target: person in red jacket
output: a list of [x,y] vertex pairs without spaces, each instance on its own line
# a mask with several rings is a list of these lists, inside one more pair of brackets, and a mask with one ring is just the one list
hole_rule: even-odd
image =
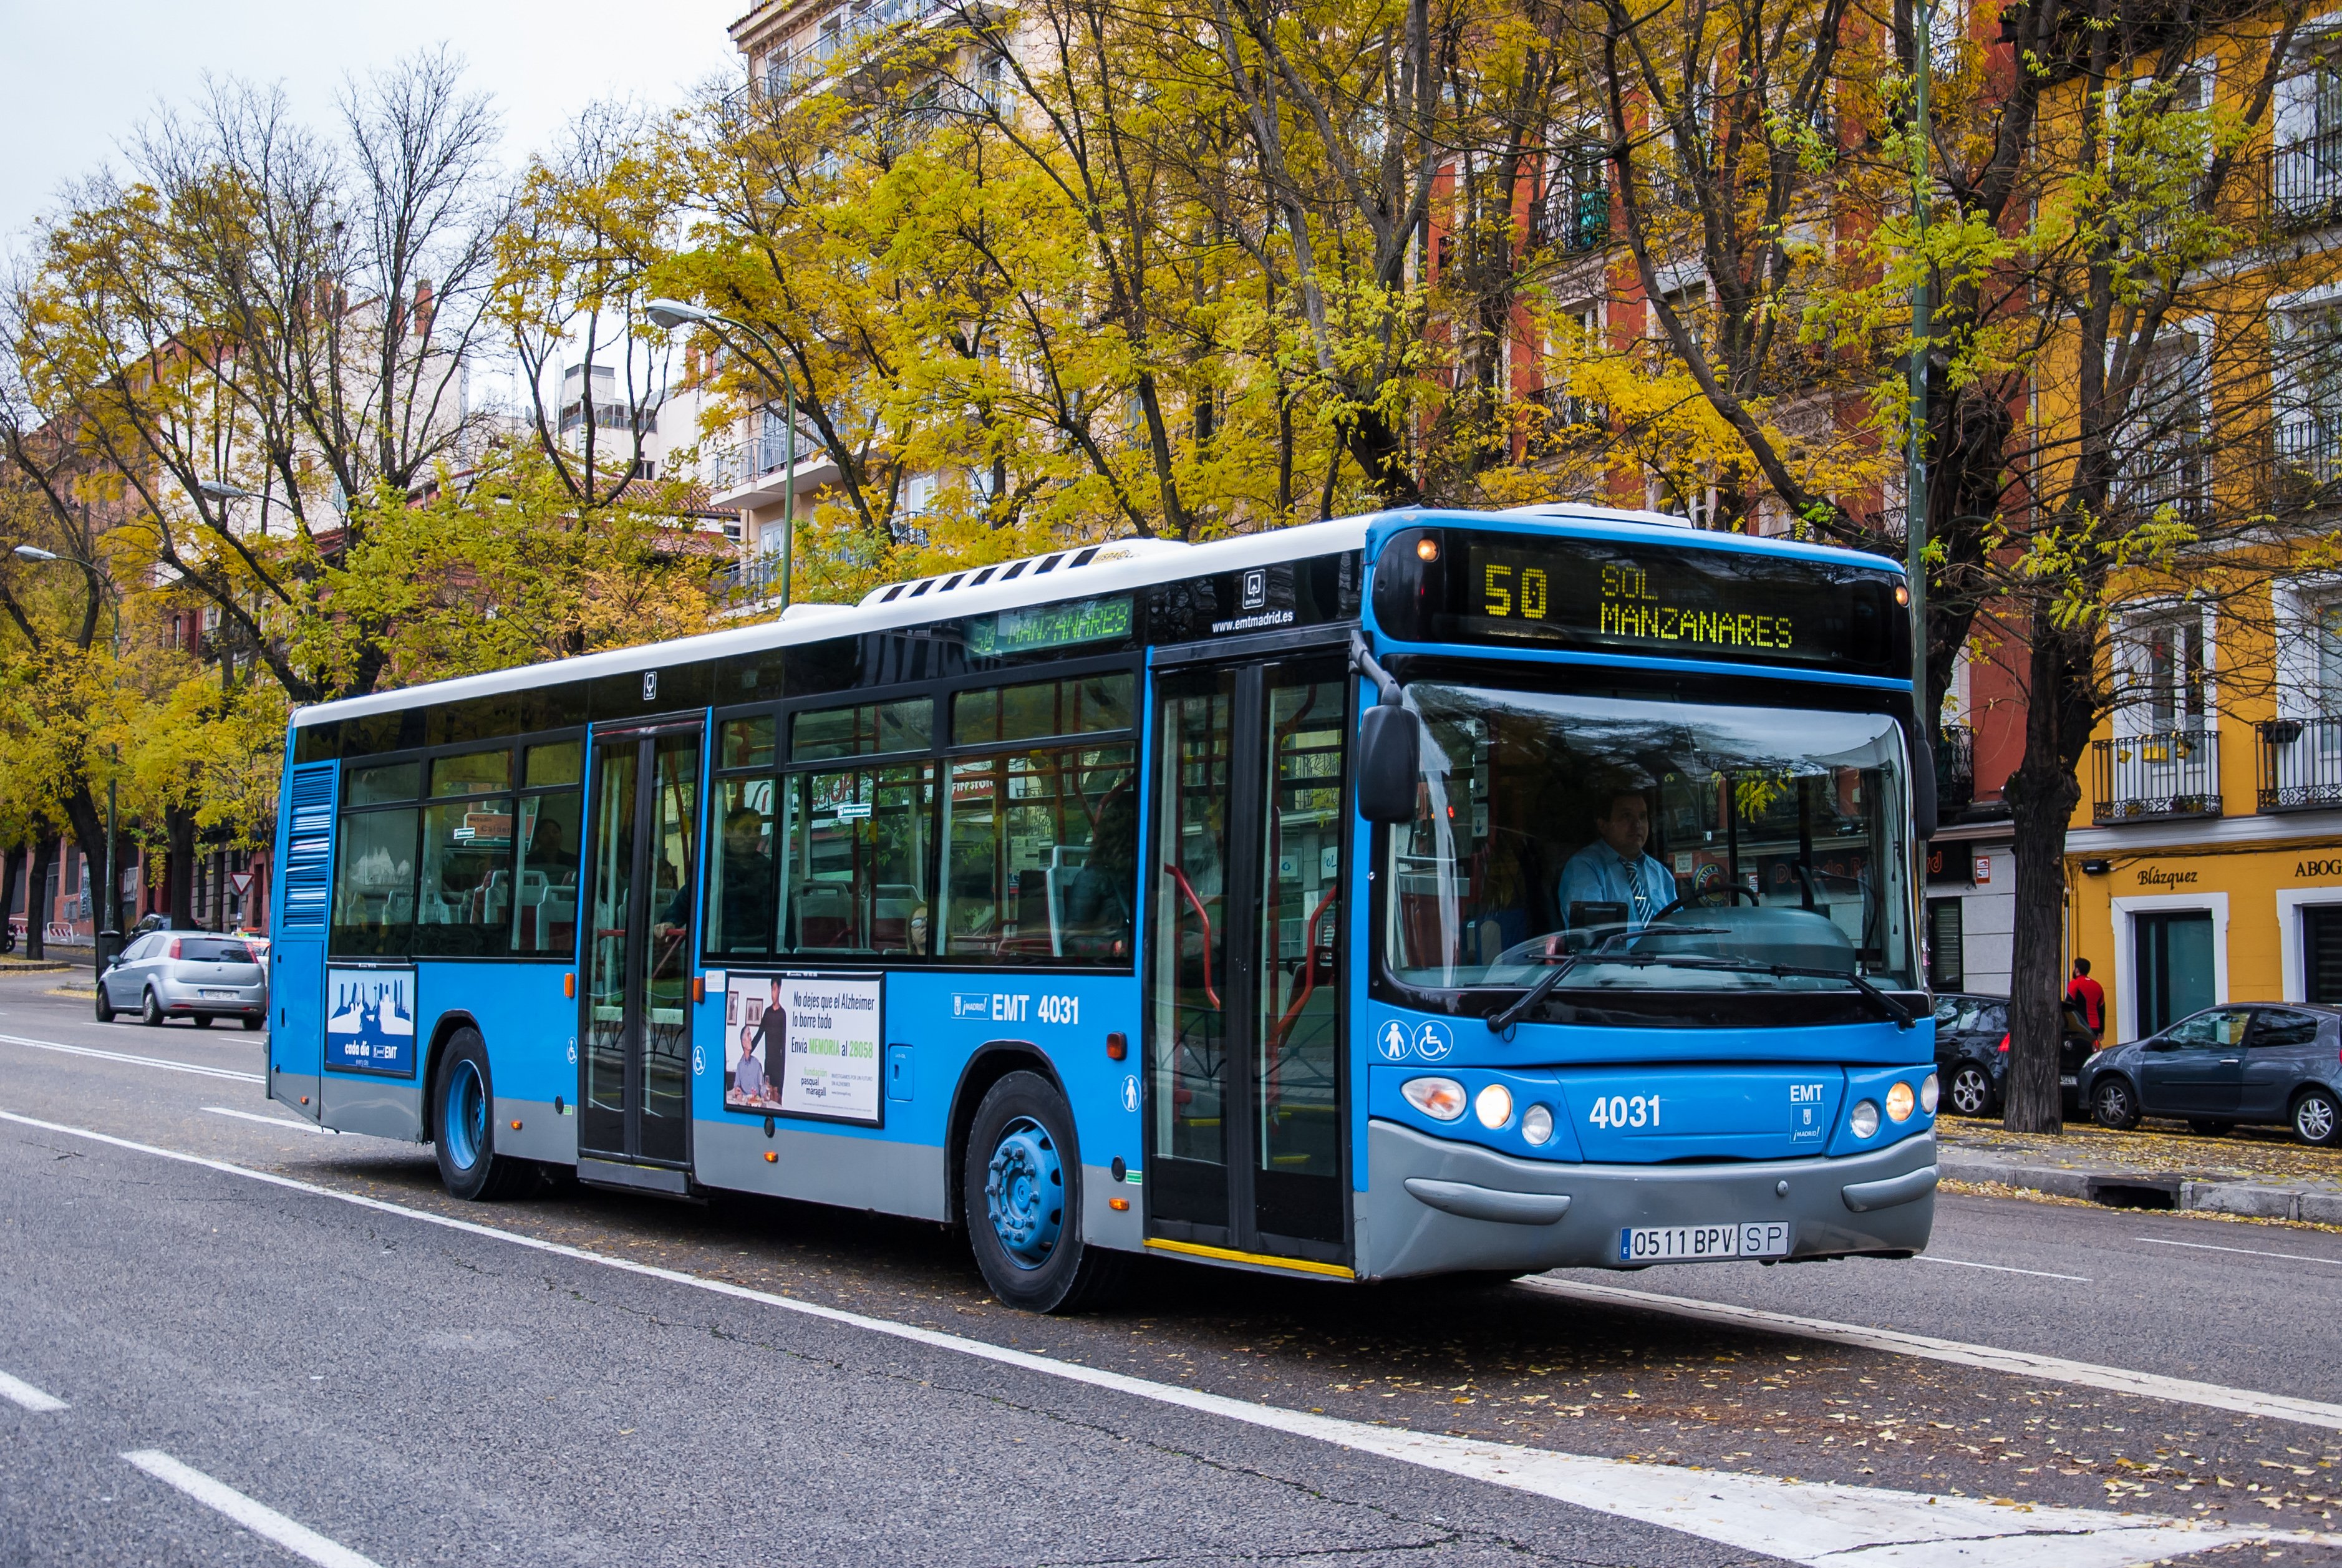
[[2077,1005],[2084,1022],[2096,1040],[2103,1038],[2105,997],[2103,988],[2090,975],[2090,963],[2086,957],[2074,960],[2074,976],[2067,994],[2068,1001]]

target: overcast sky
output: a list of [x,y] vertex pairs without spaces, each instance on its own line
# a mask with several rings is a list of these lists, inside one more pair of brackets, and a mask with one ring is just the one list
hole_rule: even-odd
[[111,4],[0,0],[0,248],[21,254],[27,225],[52,207],[58,185],[110,160],[127,134],[160,103],[183,103],[200,91],[205,72],[285,86],[297,115],[323,130],[334,126],[334,94],[345,75],[386,65],[418,48],[449,44],[468,62],[467,82],[493,95],[505,116],[505,158],[514,164],[544,143],[579,106],[601,95],[666,105],[710,74],[737,68],[725,29],[753,0],[367,0],[336,5],[310,0],[115,0]]

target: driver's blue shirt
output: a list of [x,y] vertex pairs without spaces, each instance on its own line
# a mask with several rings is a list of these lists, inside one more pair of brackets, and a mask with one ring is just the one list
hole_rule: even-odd
[[1564,868],[1559,886],[1560,911],[1566,924],[1571,905],[1577,903],[1616,904],[1626,907],[1629,930],[1639,929],[1677,896],[1675,878],[1663,863],[1646,854],[1629,863],[1606,843],[1598,838],[1571,857]]

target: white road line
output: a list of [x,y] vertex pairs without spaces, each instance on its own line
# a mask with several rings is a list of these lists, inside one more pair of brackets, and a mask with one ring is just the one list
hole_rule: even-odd
[[337,1136],[337,1131],[305,1123],[293,1121],[284,1117],[253,1113],[220,1106],[205,1106],[205,1112],[245,1120],[285,1130]]
[[0,1395],[26,1410],[37,1413],[52,1413],[70,1408],[66,1403],[5,1373],[0,1373]]
[[1919,1254],[1916,1262],[1957,1266],[2076,1283],[2094,1283],[2088,1278],[1949,1258],[1933,1254]]
[[1987,1559],[1997,1568],[2120,1568],[2247,1540],[2287,1539],[2342,1543],[2342,1538],[2203,1525],[2188,1520],[2087,1509],[2000,1506],[1980,1500],[1598,1458],[1363,1423],[1162,1383],[590,1251],[215,1160],[0,1110],[0,1121],[85,1139],[410,1220],[1026,1371],[1473,1479],[1821,1568],[1953,1568]]
[[345,1547],[259,1503],[238,1491],[155,1449],[124,1453],[121,1457],[150,1475],[175,1488],[254,1533],[324,1568],[379,1568],[372,1560]]
[[2342,1406],[2028,1353],[1585,1282],[1534,1276],[1516,1281],[1521,1285],[1586,1303],[1639,1308],[1718,1324],[1787,1334],[2050,1381],[2342,1431]]
[[148,1057],[0,1034],[2,1043],[137,1065],[161,1068],[195,1074],[256,1084],[265,1082],[263,1074],[165,1059]]
[[2293,1261],[2307,1262],[2333,1266],[2342,1266],[2342,1259],[2327,1258],[2312,1255],[2223,1246],[2207,1243],[2196,1243],[2140,1235],[2136,1240],[2153,1244]]

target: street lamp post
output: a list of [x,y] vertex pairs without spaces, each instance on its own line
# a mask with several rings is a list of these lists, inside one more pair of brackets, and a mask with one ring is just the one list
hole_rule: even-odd
[[652,324],[668,331],[684,325],[705,325],[713,328],[732,327],[754,338],[771,358],[781,383],[785,410],[785,482],[783,502],[784,541],[778,598],[785,611],[791,602],[791,576],[794,549],[794,504],[797,432],[795,411],[794,386],[784,356],[762,333],[747,324],[686,302],[663,298],[650,301],[644,309]]
[[[116,857],[119,755],[117,744],[110,744],[105,854],[105,893],[101,906],[101,930],[95,934],[95,970],[102,974],[112,955],[111,945],[120,940],[120,893]],[[12,553],[21,559],[35,564],[70,559],[88,574],[94,584],[104,586],[106,582],[91,563],[76,557],[70,558],[28,544],[18,544]],[[113,601],[112,662],[111,675],[114,688],[118,694],[122,629],[119,594],[108,594]]]

